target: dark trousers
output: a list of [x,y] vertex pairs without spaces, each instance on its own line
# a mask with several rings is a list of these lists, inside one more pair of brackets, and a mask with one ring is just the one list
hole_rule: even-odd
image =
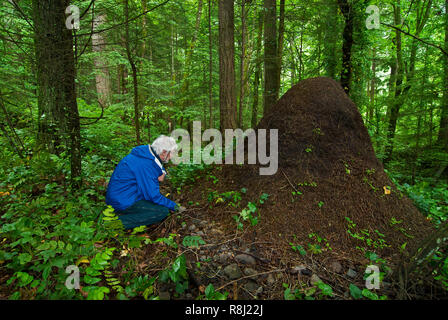
[[138,201],[128,208],[122,211],[116,211],[120,220],[123,224],[125,229],[131,229],[140,226],[145,225],[149,225],[157,223],[161,221],[169,215],[169,209],[163,206],[155,204],[149,201],[143,200]]

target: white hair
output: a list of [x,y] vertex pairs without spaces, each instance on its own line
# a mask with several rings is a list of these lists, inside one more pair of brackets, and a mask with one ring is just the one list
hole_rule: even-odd
[[164,135],[160,135],[159,137],[155,139],[151,145],[154,149],[157,154],[160,155],[164,151],[171,152],[175,152],[177,149],[177,145],[175,140],[173,137],[169,137]]

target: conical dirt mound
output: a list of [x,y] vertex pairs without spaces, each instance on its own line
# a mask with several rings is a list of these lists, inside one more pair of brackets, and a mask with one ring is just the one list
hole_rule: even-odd
[[[225,192],[246,189],[239,209],[222,203],[214,204],[208,211],[209,217],[226,225],[230,233],[236,231],[236,224],[233,218],[249,201],[255,203],[260,214],[258,224],[253,227],[246,222],[243,236],[247,242],[264,248],[265,255],[272,261],[277,258],[283,263],[294,264],[293,260],[312,256],[314,260],[337,261],[351,265],[366,263],[364,254],[368,251],[375,252],[380,258],[396,261],[402,251],[412,249],[433,230],[431,225],[406,196],[396,188],[385,173],[381,164],[376,158],[369,135],[356,106],[344,92],[340,85],[332,79],[320,77],[305,80],[291,88],[259,123],[258,129],[278,129],[279,167],[276,174],[269,176],[260,176],[258,165],[221,165],[213,174],[216,178],[203,181],[202,194],[198,190],[198,183],[188,197],[192,199],[208,199],[211,191]],[[302,257],[291,246],[300,245],[308,252]],[[269,199],[261,205],[258,200],[263,193],[269,194]]]

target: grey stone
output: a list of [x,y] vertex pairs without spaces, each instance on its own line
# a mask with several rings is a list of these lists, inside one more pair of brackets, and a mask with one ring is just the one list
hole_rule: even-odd
[[342,270],[342,266],[338,261],[334,261],[330,266],[330,268],[333,272],[338,273],[340,273]]
[[193,231],[196,230],[196,226],[193,224],[191,225],[190,225],[188,229],[189,231]]
[[227,266],[226,266],[223,271],[224,273],[229,279],[234,280],[240,278],[242,275],[241,271],[238,266],[237,264],[232,264]]
[[255,281],[249,280],[245,285],[245,289],[252,293],[255,293],[259,288],[260,287]]
[[263,288],[261,285],[256,291],[256,295],[258,295],[262,294],[264,289]]
[[239,262],[241,263],[253,265],[257,263],[256,262],[254,258],[252,256],[244,254],[240,254],[236,256],[235,255],[235,259]]
[[251,268],[245,268],[244,270],[244,274],[247,276],[253,276],[258,273],[257,272],[257,271]]
[[357,272],[350,268],[347,273],[347,276],[351,278],[355,278],[357,274]]
[[269,285],[273,285],[275,282],[274,276],[271,274],[269,274],[267,278],[267,284]]
[[320,281],[323,281],[315,274],[314,273],[311,277],[310,281],[312,285],[314,285]]
[[228,262],[229,258],[230,260],[231,255],[232,254],[228,252],[224,252],[220,254],[216,256],[215,256],[214,260],[216,261],[224,264],[224,263]]

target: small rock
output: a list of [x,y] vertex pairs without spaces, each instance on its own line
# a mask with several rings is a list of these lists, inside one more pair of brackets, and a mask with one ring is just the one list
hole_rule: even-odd
[[267,284],[269,285],[273,285],[275,282],[274,276],[271,274],[269,274],[267,278]]
[[214,260],[216,261],[224,264],[225,263],[230,259],[231,255],[231,253],[227,252],[225,252],[220,254],[216,256],[215,256]]
[[253,276],[258,273],[257,272],[257,271],[251,268],[245,268],[244,270],[244,274],[247,276]]
[[333,272],[338,273],[340,273],[342,270],[342,265],[337,261],[335,261],[331,264],[330,268]]
[[347,273],[347,276],[351,278],[355,278],[357,274],[357,272],[350,268]]
[[257,263],[256,262],[254,258],[252,256],[244,254],[240,254],[236,256],[235,255],[235,259],[239,262],[241,263],[253,265]]
[[212,233],[214,233],[217,234],[215,233],[222,234],[223,234],[223,231],[220,230],[215,228],[213,228],[209,231]]
[[159,299],[162,300],[170,300],[170,293],[166,291],[160,291],[159,294]]
[[262,294],[264,289],[263,288],[261,285],[256,291],[256,295],[258,295]]
[[312,285],[314,285],[320,281],[323,281],[315,274],[314,273],[311,277],[310,281]]
[[225,275],[227,275],[231,281],[239,278],[243,275],[242,274],[237,264],[233,264],[226,266],[223,271]]
[[199,231],[195,233],[197,234],[196,235],[200,236],[204,236],[204,232],[203,231]]
[[256,291],[259,290],[260,286],[254,281],[249,280],[246,284],[245,287],[245,289],[252,293],[258,292]]
[[193,224],[191,225],[190,225],[188,229],[189,231],[193,231],[196,230],[196,226]]

